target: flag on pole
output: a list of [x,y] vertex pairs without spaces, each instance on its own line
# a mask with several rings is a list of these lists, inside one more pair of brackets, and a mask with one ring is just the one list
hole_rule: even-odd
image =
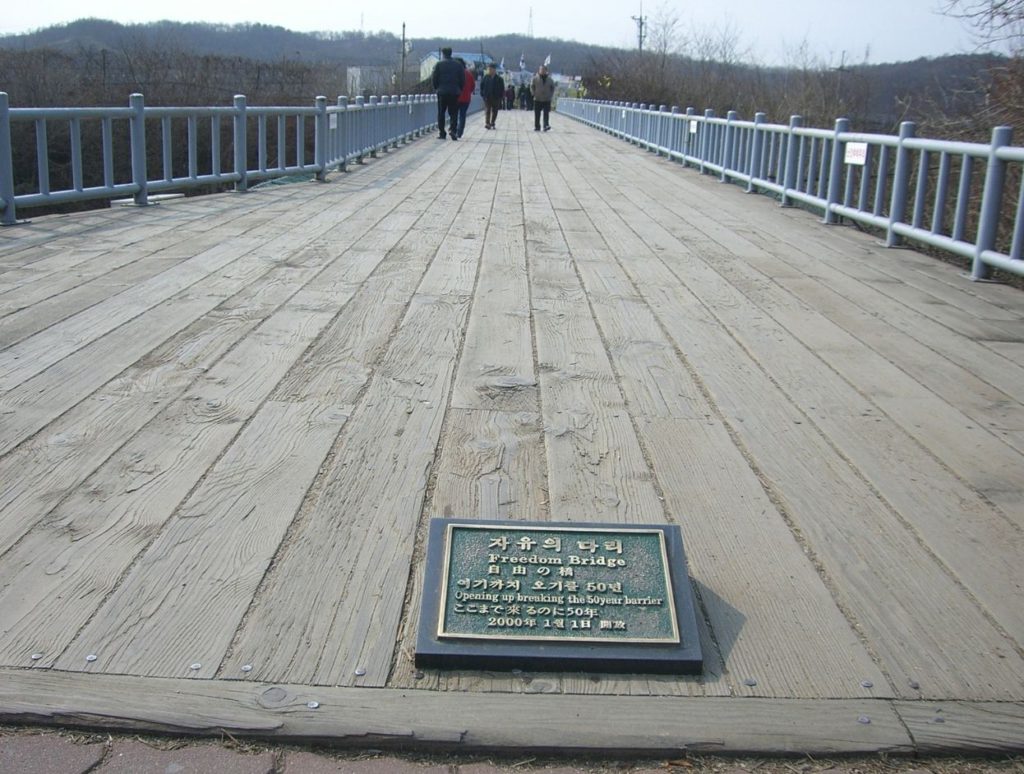
[[521,56],[519,63],[519,69],[524,71],[525,67],[525,54],[524,52]]
[[499,67],[498,69],[503,71],[505,67],[504,60],[504,56],[500,62]]
[[545,68],[551,64],[551,56],[550,54],[545,58],[544,63]]

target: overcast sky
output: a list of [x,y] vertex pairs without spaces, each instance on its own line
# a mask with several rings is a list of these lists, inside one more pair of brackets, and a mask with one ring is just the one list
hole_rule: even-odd
[[[941,14],[942,0],[649,0],[642,7],[650,29],[659,18],[676,16],[679,31],[697,30],[705,34],[728,27],[736,33],[743,48],[751,50],[750,60],[766,64],[793,63],[795,50],[805,41],[812,58],[830,63],[906,61],[920,57],[974,51],[974,42],[962,22]],[[301,31],[385,30],[399,35],[405,21],[409,38],[443,36],[461,38],[512,33],[526,34],[531,23],[530,3],[440,3],[421,0],[374,0],[370,2],[302,0],[283,2],[241,2],[237,0],[174,0],[164,3],[129,0],[45,0],[45,2],[9,2],[0,16],[0,33],[22,32],[74,20],[85,15],[127,23],[165,19],[226,23],[259,22]],[[605,2],[598,0],[550,0],[532,6],[532,28],[535,37],[554,37],[596,44],[635,47],[638,27],[631,17],[640,15],[640,0]],[[447,15],[441,8],[459,9]]]

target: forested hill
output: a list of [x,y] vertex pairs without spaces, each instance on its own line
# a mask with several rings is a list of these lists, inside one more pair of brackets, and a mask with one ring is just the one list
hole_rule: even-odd
[[[295,32],[281,27],[258,24],[221,25],[164,21],[141,25],[125,25],[101,19],[83,19],[23,34],[0,36],[0,48],[23,50],[45,48],[73,54],[86,50],[120,51],[142,48],[165,48],[190,51],[196,54],[270,61],[291,59],[348,66],[393,65],[401,54],[401,38],[389,32]],[[443,46],[452,46],[455,50],[476,52],[481,50],[510,67],[516,67],[522,55],[529,67],[534,68],[549,55],[559,71],[569,73],[581,73],[591,60],[615,50],[566,40],[538,38],[510,34],[479,39],[413,38],[410,58],[416,61]]]
[[[218,25],[164,21],[142,25],[125,25],[98,19],[85,19],[24,34],[0,36],[0,89],[9,93],[12,105],[122,104],[126,94],[139,91],[158,104],[213,104],[229,102],[235,94],[245,94],[255,103],[300,102],[316,94],[347,94],[346,68],[369,66],[398,69],[402,41],[391,32],[298,32],[261,24]],[[816,125],[828,126],[838,116],[848,117],[864,130],[894,132],[900,120],[1004,120],[987,114],[991,85],[998,82],[1006,61],[991,54],[958,55],[887,64],[852,64],[838,69],[823,62],[785,68],[746,63],[737,48],[699,56],[599,47],[571,41],[510,34],[481,39],[412,38],[411,65],[445,44],[465,53],[482,51],[514,70],[522,57],[532,71],[550,54],[555,72],[582,76],[591,98],[733,110],[748,117],[761,110],[781,121],[797,113]],[[428,84],[404,82],[413,91],[429,90]]]

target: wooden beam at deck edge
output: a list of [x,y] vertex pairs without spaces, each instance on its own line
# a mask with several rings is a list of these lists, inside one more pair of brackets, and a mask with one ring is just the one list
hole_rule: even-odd
[[[501,694],[291,685],[234,680],[181,679],[94,674],[0,667],[0,722],[216,736],[221,733],[275,741],[325,741],[339,746],[413,750],[441,749],[480,752],[616,754],[622,756],[652,756],[690,752],[725,754],[903,754],[969,751],[993,753],[1024,750],[1024,703],[903,702],[881,699],[808,700],[711,697],[655,697],[541,694]],[[914,721],[900,714],[911,703],[918,719],[930,712],[945,712],[946,724],[929,729],[937,734],[920,746],[912,737]],[[996,733],[986,719],[988,708],[998,708],[1000,727]]]

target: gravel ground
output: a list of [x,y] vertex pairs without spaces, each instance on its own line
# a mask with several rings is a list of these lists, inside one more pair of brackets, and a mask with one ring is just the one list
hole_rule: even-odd
[[309,745],[276,745],[242,741],[226,736],[219,741],[179,737],[92,733],[40,728],[0,726],[0,773],[5,774],[100,774],[126,771],[136,774],[150,772],[270,774],[317,774],[333,772],[348,774],[494,774],[501,772],[568,774],[739,774],[746,772],[765,774],[988,774],[1012,772],[1024,774],[1024,756],[914,758],[878,756],[831,759],[794,756],[789,758],[733,758],[694,755],[676,759],[625,760],[443,755],[420,755],[334,749]]

